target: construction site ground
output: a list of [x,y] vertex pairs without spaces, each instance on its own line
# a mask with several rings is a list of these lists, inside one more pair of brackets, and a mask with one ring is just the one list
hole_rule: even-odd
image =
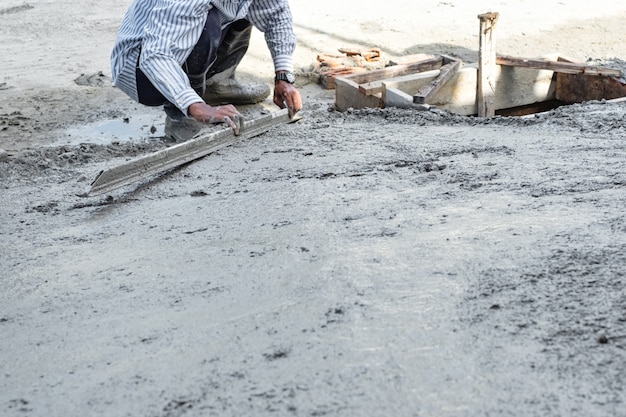
[[[557,53],[585,62],[626,69],[626,1],[419,1],[371,2],[291,1],[299,43],[295,58],[304,104],[300,122],[283,125],[147,181],[92,198],[79,197],[99,171],[174,144],[163,134],[163,109],[140,106],[111,86],[109,55],[128,0],[93,1],[3,0],[0,10],[0,146],[8,155],[0,164],[0,412],[4,416],[405,416],[625,416],[626,398],[626,103],[589,102],[524,117],[475,118],[439,112],[392,109],[333,111],[334,91],[322,89],[308,73],[318,53],[333,53],[339,48],[378,48],[391,59],[417,53],[448,54],[472,63],[477,60],[479,13],[500,12],[496,35],[498,52],[516,57]],[[272,82],[273,68],[261,33],[255,32],[239,78]],[[240,108],[248,117],[274,108],[269,99],[260,106]]]

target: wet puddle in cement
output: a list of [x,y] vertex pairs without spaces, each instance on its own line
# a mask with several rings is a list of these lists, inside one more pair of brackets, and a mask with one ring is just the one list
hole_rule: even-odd
[[99,122],[72,127],[66,131],[66,136],[53,144],[54,146],[65,145],[78,145],[82,143],[91,143],[104,145],[119,141],[127,141],[140,142],[148,139],[164,137],[164,116],[160,113],[158,114],[150,114],[136,115],[131,117],[100,121]]

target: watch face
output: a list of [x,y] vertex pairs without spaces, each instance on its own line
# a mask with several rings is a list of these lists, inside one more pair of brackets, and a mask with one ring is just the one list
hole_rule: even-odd
[[281,80],[286,81],[292,84],[296,81],[296,77],[294,73],[290,72],[282,72],[284,73],[279,73],[276,77],[277,80]]

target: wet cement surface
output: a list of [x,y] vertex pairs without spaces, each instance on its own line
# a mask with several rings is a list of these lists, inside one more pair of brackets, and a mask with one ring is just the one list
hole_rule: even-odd
[[[161,138],[163,115],[134,103],[110,86],[110,49],[128,2],[5,0],[0,8],[0,39],[4,53],[0,65],[0,145],[9,155],[0,165],[0,416],[472,416],[624,416],[626,320],[624,222],[626,107],[597,104],[570,107],[529,119],[464,119],[435,113],[377,112],[327,113],[333,94],[307,84],[306,76],[318,54],[375,47],[394,58],[416,53],[448,54],[473,63],[478,57],[478,14],[488,12],[479,1],[401,1],[386,9],[366,2],[291,1],[299,43],[294,57],[305,104],[304,121],[228,148],[143,184],[87,200],[77,197],[100,170],[173,144]],[[600,3],[523,0],[493,4],[500,17],[497,30],[497,53],[528,58],[555,53],[582,62],[626,69],[624,42],[625,0]],[[261,77],[271,85],[274,73],[261,33],[257,31],[237,76]]]
[[2,239],[0,342],[3,364],[0,380],[0,410],[6,416],[97,415],[190,416],[292,415],[299,416],[594,416],[623,415],[626,332],[626,213],[625,104],[591,104],[558,109],[545,116],[490,121],[394,110],[338,113],[319,108],[308,112],[300,123],[282,126],[144,183],[99,198],[75,198],[100,168],[168,145],[153,138],[142,144],[80,145],[55,146],[14,156],[3,166]]

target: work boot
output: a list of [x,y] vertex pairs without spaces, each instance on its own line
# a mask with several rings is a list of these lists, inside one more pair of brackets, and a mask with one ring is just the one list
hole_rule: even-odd
[[168,102],[164,103],[163,106],[164,111],[166,114],[166,116],[176,121],[179,121],[186,117],[175,105],[168,101]]
[[210,105],[229,104],[237,105],[246,104],[254,104],[262,101],[270,95],[270,88],[266,83],[256,82],[242,83],[237,80],[235,76],[235,66],[215,75],[207,80],[205,90],[202,97],[205,102]]
[[186,116],[175,106],[169,102],[164,103],[164,110],[166,114],[165,129],[165,135],[172,138],[177,142],[183,142],[189,140],[199,132],[204,125],[198,122],[194,119]]
[[229,26],[217,51],[215,61],[208,70],[205,91],[202,97],[209,105],[224,104],[254,104],[264,100],[271,93],[268,84],[258,82],[242,83],[235,78],[235,70],[243,58],[248,48],[252,31],[252,26],[248,20],[238,20]]
[[206,125],[198,122],[192,118],[184,117],[178,120],[167,116],[166,118],[164,130],[166,136],[171,138],[178,142],[184,142],[191,139],[203,129]]
[[165,119],[165,136],[172,138],[177,142],[185,142],[197,135],[205,125],[189,117],[186,117],[181,120],[175,120],[168,116]]

